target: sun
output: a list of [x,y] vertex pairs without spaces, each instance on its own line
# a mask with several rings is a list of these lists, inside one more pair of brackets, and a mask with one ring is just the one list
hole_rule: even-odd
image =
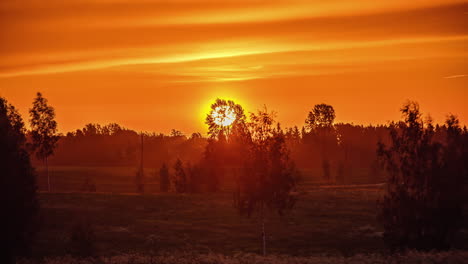
[[225,105],[223,106],[218,106],[212,111],[211,115],[215,124],[221,126],[230,126],[236,119],[236,114],[234,110],[229,106]]

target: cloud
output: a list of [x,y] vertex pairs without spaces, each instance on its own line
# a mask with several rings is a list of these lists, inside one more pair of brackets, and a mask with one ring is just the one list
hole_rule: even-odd
[[[460,56],[460,51],[456,49],[441,50],[440,46],[460,46],[468,40],[468,36],[432,37],[353,42],[333,42],[325,43],[305,41],[301,42],[274,40],[246,39],[242,41],[233,41],[213,42],[197,46],[196,52],[192,46],[180,45],[168,49],[161,47],[157,49],[150,47],[142,48],[107,50],[76,53],[67,60],[62,58],[62,54],[51,55],[41,58],[46,60],[33,64],[27,64],[0,68],[0,78],[12,77],[26,75],[46,74],[107,69],[166,73],[167,72],[182,75],[198,75],[205,76],[211,74],[213,78],[227,80],[240,78],[238,72],[244,73],[261,72],[269,76],[285,72],[284,66],[291,68],[291,65],[310,64],[320,65],[349,63],[358,65],[370,62],[435,57],[439,56],[450,57]],[[272,68],[271,65],[283,65],[279,68]],[[425,49],[421,51],[420,46],[424,45]]]
[[132,1],[124,0],[90,1],[8,1],[0,2],[0,20],[2,27],[0,38],[0,78],[101,70],[141,72],[174,76],[174,81],[179,81],[181,76],[190,76],[189,81],[235,81],[284,75],[323,74],[339,71],[361,70],[380,61],[379,67],[386,67],[384,63],[390,61],[431,58],[466,58],[466,46],[468,38],[468,24],[463,13],[468,7],[463,1],[422,0],[410,1],[380,1],[362,0],[358,2],[341,0],[329,1],[275,1],[271,3],[263,1],[226,1],[220,2],[182,0],[172,1]]
[[462,74],[460,75],[455,75],[449,76],[443,77],[447,79],[459,78],[468,77],[468,74]]

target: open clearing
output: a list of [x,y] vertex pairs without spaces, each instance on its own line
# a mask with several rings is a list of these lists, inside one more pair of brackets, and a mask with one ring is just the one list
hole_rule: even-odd
[[[177,194],[173,193],[161,194],[154,193],[145,195],[123,194],[115,192],[97,193],[81,193],[77,192],[47,193],[41,192],[39,196],[42,208],[42,225],[33,253],[38,256],[60,256],[70,253],[69,239],[72,226],[78,221],[86,220],[93,224],[98,254],[104,256],[110,256],[128,252],[145,253],[154,250],[163,252],[186,251],[201,253],[218,253],[231,255],[238,253],[261,253],[261,234],[258,220],[254,217],[250,218],[240,217],[232,205],[232,194],[228,190],[213,194]],[[382,185],[333,186],[319,187],[312,184],[305,184],[301,189],[298,201],[293,211],[282,218],[271,212],[266,223],[268,253],[302,256],[319,255],[350,256],[361,253],[386,253],[381,237],[383,228],[378,224],[376,217],[377,200],[382,196]],[[456,239],[455,249],[468,250],[468,226],[465,222],[464,229]],[[113,178],[126,177],[118,173],[105,178],[111,183]],[[70,174],[77,174],[70,168]],[[113,174],[110,168],[108,174]],[[55,173],[56,178],[61,177]]]

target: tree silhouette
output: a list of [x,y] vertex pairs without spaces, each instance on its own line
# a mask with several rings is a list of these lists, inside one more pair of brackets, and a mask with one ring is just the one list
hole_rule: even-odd
[[305,128],[311,131],[318,128],[328,128],[332,127],[335,117],[335,113],[334,109],[331,105],[323,104],[317,104],[311,112],[309,112],[308,116],[305,122],[306,123]]
[[54,108],[48,105],[47,99],[43,97],[41,93],[38,92],[36,97],[33,102],[33,107],[29,110],[32,140],[32,148],[35,152],[38,159],[43,160],[45,164],[48,184],[48,192],[51,189],[48,165],[48,157],[54,153],[54,149],[56,148],[59,137],[57,134],[57,122],[54,120],[55,116]]
[[461,132],[456,119],[448,119],[447,124],[446,142],[437,142],[434,138],[434,127],[430,121],[424,122],[417,103],[408,101],[401,110],[404,118],[404,122],[394,123],[391,127],[391,143],[388,148],[381,142],[378,147],[378,155],[389,174],[387,181],[387,192],[380,204],[381,210],[379,216],[385,229],[384,240],[391,250],[416,249],[420,250],[443,249],[449,248],[453,236],[460,227],[462,215],[463,173],[463,159],[459,145]]
[[317,142],[316,145],[318,145],[321,153],[321,162],[323,173],[324,180],[331,181],[331,167],[330,154],[331,150],[337,146],[337,136],[333,124],[335,117],[335,111],[331,105],[323,104],[317,104],[311,112],[309,112],[308,116],[305,122],[305,133],[304,138],[308,139],[311,138]]
[[244,166],[237,180],[238,184],[237,189],[234,195],[234,204],[241,215],[245,215],[249,217],[255,213],[259,214],[262,227],[262,251],[265,256],[266,252],[266,241],[265,226],[266,208],[275,211],[281,216],[295,205],[296,197],[294,194],[296,186],[297,174],[295,167],[289,156],[289,152],[286,146],[285,136],[279,125],[275,129],[274,113],[269,113],[266,108],[256,114],[252,113],[250,117],[251,121],[247,126],[247,130],[240,130],[238,138],[243,139],[243,144],[250,147],[246,149],[246,153],[242,153]]
[[[218,98],[211,106],[211,109],[204,122],[208,125],[208,134],[210,138],[217,138],[221,132],[226,136],[229,137],[231,131],[237,124],[245,121],[245,116],[244,111],[241,105],[235,103],[234,101],[221,99]],[[224,120],[229,118],[234,118],[232,124],[224,125]]]
[[174,166],[174,177],[173,181],[176,192],[181,193],[186,193],[188,190],[188,185],[187,176],[184,167],[183,162],[179,159],[178,158]]
[[174,129],[172,129],[170,134],[172,138],[173,137],[182,137],[184,136],[182,132],[178,130]]
[[0,221],[1,232],[3,241],[2,246],[2,253],[0,257],[0,263],[15,263],[16,256],[23,256],[29,252],[30,246],[37,229],[39,205],[36,195],[36,177],[34,169],[31,165],[28,152],[26,151],[25,140],[25,132],[23,120],[15,108],[7,103],[5,99],[0,97],[0,184],[3,188],[0,194],[0,200],[2,204],[2,209],[5,213]]
[[163,163],[162,167],[161,167],[159,172],[160,184],[160,191],[163,192],[168,192],[170,187],[169,170],[166,164],[167,163]]

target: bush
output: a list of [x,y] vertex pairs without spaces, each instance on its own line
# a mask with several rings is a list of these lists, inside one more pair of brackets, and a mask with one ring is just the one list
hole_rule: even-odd
[[2,245],[0,253],[0,263],[14,263],[16,257],[26,255],[30,253],[31,245],[38,228],[39,220],[39,205],[36,193],[37,188],[36,183],[36,174],[34,169],[31,164],[29,155],[26,149],[25,131],[22,119],[17,110],[4,99],[0,96],[0,185],[2,189],[0,193],[0,203],[2,211],[2,215],[0,222],[0,230]]

